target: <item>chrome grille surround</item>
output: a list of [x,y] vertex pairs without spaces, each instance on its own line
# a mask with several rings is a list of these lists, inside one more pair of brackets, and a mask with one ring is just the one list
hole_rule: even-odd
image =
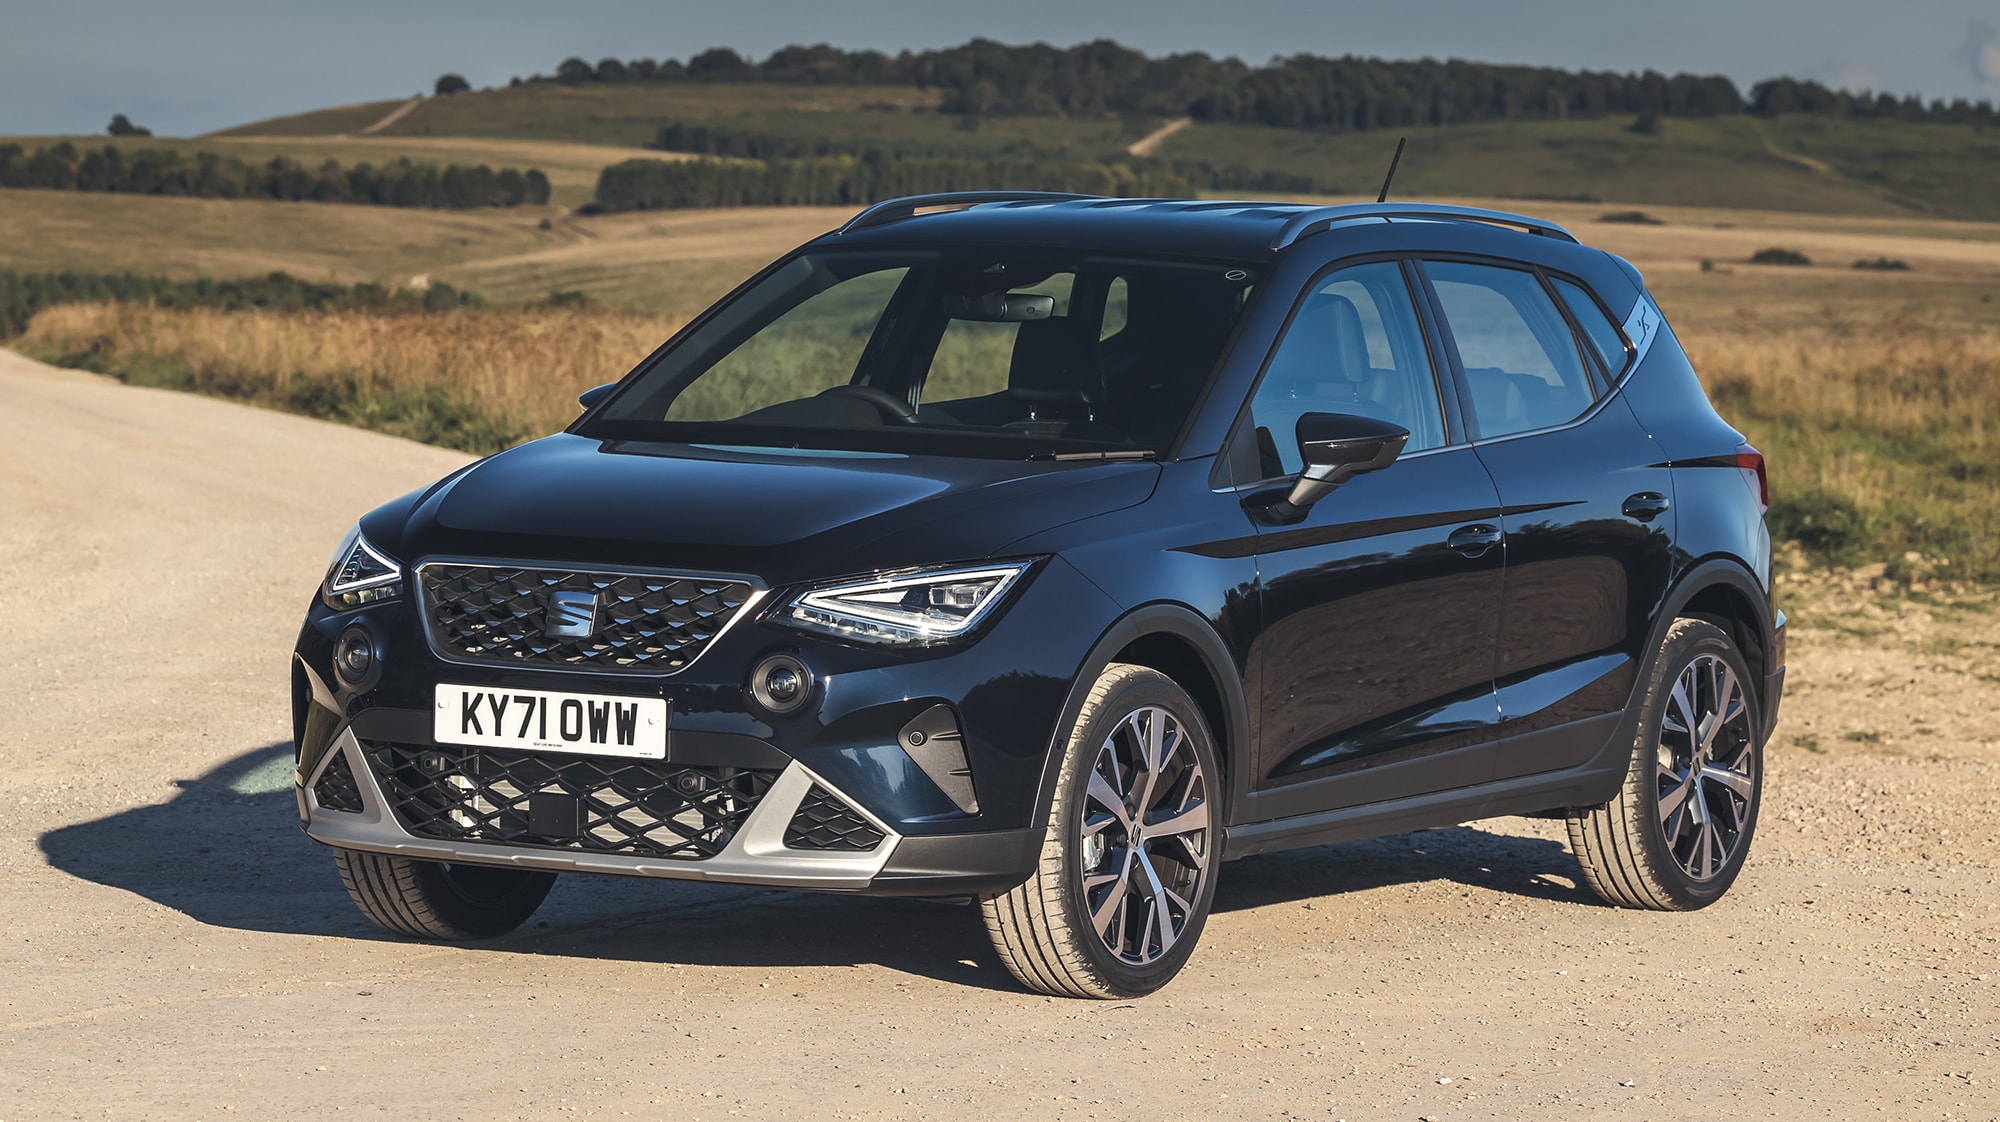
[[[673,674],[686,668],[727,629],[750,612],[767,591],[753,578],[730,575],[620,569],[603,570],[521,562],[464,561],[430,560],[416,566],[426,633],[435,654],[450,662],[600,673]],[[588,635],[574,638],[548,635],[543,628],[553,593],[588,592],[597,597],[596,625]]]

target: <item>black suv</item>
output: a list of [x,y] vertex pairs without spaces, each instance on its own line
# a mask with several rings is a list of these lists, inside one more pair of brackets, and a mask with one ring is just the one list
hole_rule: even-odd
[[1622,906],[1691,910],[1721,897],[1746,859],[1784,673],[1784,620],[1772,607],[1763,458],[1716,414],[1634,267],[1535,218],[1432,204],[1313,206],[985,192],[900,199],[873,207],[760,272],[614,384],[590,391],[569,430],[492,456],[368,514],[340,546],[299,636],[293,683],[299,812],[363,911],[389,930],[428,939],[491,936],[521,924],[564,871],[978,901],[998,956],[1024,985],[1051,994],[1130,997],[1163,986],[1191,955],[1227,858],[1512,814],[1564,816],[1587,883]]

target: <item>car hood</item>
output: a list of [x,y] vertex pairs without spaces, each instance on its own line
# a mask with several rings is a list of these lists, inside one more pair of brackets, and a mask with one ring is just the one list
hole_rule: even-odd
[[755,574],[774,585],[800,579],[988,557],[1027,535],[1143,502],[1152,492],[1160,471],[1154,463],[1047,462],[605,442],[563,433],[494,455],[445,480],[416,503],[395,533],[404,557],[463,556],[626,564]]

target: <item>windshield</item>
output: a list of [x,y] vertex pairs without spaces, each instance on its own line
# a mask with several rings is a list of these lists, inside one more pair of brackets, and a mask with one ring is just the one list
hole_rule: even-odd
[[800,254],[750,288],[641,371],[579,432],[600,437],[740,445],[1007,457],[1103,452],[1137,455],[1164,450],[1179,432],[1225,346],[1256,281],[1255,269],[1238,264],[1110,256],[1042,249],[967,248],[884,251],[819,251]]

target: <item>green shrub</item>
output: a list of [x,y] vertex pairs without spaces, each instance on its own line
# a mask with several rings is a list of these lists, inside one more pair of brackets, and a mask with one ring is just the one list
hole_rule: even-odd
[[1851,500],[1834,492],[1815,487],[1790,493],[1780,492],[1773,494],[1766,519],[1773,541],[1794,541],[1809,552],[1830,560],[1843,560],[1869,539],[1868,529],[1863,515]]
[[1789,249],[1773,247],[1759,250],[1749,258],[1749,263],[1759,265],[1782,266],[1807,266],[1811,264],[1810,259],[1803,253]]

